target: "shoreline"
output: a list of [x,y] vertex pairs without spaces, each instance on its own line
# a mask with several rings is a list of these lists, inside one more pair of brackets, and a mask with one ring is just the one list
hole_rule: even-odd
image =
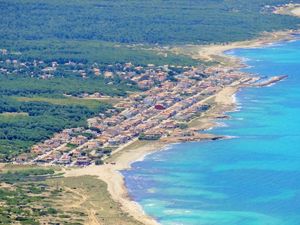
[[[131,199],[126,188],[124,178],[121,171],[130,169],[133,162],[137,161],[142,160],[149,154],[159,151],[163,150],[166,145],[161,143],[151,143],[146,145],[133,148],[129,146],[124,149],[120,155],[116,157],[116,164],[111,164],[111,163],[100,166],[90,166],[83,168],[68,169],[64,170],[65,174],[64,177],[89,176],[95,176],[100,179],[107,183],[107,188],[113,200],[121,204],[122,210],[132,216],[137,220],[147,225],[159,225],[159,223],[153,218],[147,215],[139,204]],[[137,143],[133,143],[134,146]]]
[[[174,139],[176,141],[166,141],[162,140],[156,141],[135,141],[119,150],[109,158],[107,160],[106,164],[99,166],[94,165],[81,168],[64,168],[63,170],[65,178],[66,177],[91,176],[95,176],[107,183],[108,190],[113,200],[121,204],[121,209],[137,220],[146,225],[159,225],[160,223],[145,213],[142,207],[129,196],[122,171],[131,169],[131,165],[135,162],[144,160],[147,155],[164,150],[174,144],[186,142],[194,142],[192,141],[182,141]],[[208,98],[214,97],[216,105],[215,107],[203,116],[196,118],[192,121],[196,120],[199,123],[192,124],[191,127],[197,130],[207,130],[212,129],[218,125],[217,119],[226,115],[224,114],[235,109],[235,93],[242,87],[238,86],[233,87],[226,87],[216,94]],[[215,140],[221,139],[221,137],[208,134],[200,134],[204,136],[193,141],[214,141],[214,137],[219,137]],[[231,137],[222,136],[222,139],[231,138]]]
[[[138,141],[138,140],[121,148],[107,160],[106,164],[101,166],[90,166],[83,168],[78,168],[64,169],[65,177],[88,176],[95,176],[107,183],[107,188],[113,200],[120,203],[122,210],[132,216],[132,217],[146,225],[159,225],[159,222],[145,213],[142,207],[139,203],[132,200],[128,193],[124,177],[121,172],[122,171],[131,169],[131,165],[135,162],[144,160],[147,155],[164,150],[173,144],[181,143],[182,141],[167,142],[161,141]],[[230,50],[242,48],[257,48],[271,45],[278,42],[295,40],[295,34],[299,34],[300,30],[289,30],[270,33],[264,33],[261,37],[251,40],[231,43],[224,45],[212,45],[204,46],[190,45],[173,48],[172,51],[180,54],[187,55],[195,59],[211,62],[218,62],[220,67],[226,66],[235,70],[239,70],[247,66],[244,62],[242,58],[226,55],[225,52]],[[245,86],[241,85],[224,87],[221,91],[210,97],[214,98],[215,107],[203,115],[189,122],[189,126],[198,130],[210,130],[218,126],[218,119],[228,118],[227,113],[237,110],[237,106],[236,93]],[[195,140],[196,141],[210,140],[213,141],[213,138],[206,138]],[[300,7],[298,7],[299,15],[300,17]]]
[[[191,45],[177,46],[172,48],[171,52],[178,54],[182,54],[193,58],[194,59],[217,64],[222,67],[225,66],[230,67],[236,69],[240,69],[247,66],[241,58],[233,56],[227,55],[224,53],[231,50],[243,48],[246,49],[256,48],[273,45],[275,43],[286,41],[292,41],[296,39],[294,35],[300,34],[300,29],[295,30],[289,30],[273,32],[266,32],[262,33],[260,37],[250,40],[234,42],[226,44],[197,45]],[[300,5],[299,7],[299,17],[300,15]]]
[[288,4],[287,4],[277,8],[276,9],[274,12],[276,14],[288,15],[293,16],[300,17],[300,4],[292,3]]

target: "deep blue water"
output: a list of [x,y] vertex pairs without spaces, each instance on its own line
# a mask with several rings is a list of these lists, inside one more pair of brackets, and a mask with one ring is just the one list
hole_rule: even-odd
[[240,111],[230,113],[233,119],[224,121],[227,126],[214,129],[212,132],[235,136],[239,138],[210,142],[186,143],[173,145],[167,150],[147,156],[144,161],[134,163],[132,170],[123,172],[125,176],[126,184],[133,199],[140,203],[148,214],[154,217],[163,225],[179,224],[188,225],[300,225],[300,41],[293,42],[283,43],[259,49],[238,49],[227,53],[247,58],[247,64],[251,66],[248,71],[265,75],[289,74],[289,78],[273,86],[264,88],[247,88],[236,94]]

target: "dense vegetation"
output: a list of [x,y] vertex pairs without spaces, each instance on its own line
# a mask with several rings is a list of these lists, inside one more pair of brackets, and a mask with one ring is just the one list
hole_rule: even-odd
[[24,96],[40,95],[47,96],[51,96],[55,95],[57,96],[65,94],[72,95],[77,95],[83,93],[94,93],[98,91],[106,95],[113,96],[125,96],[127,90],[137,90],[134,88],[130,88],[124,83],[120,80],[115,79],[115,85],[107,85],[107,81],[103,79],[99,78],[95,78],[83,79],[76,77],[55,77],[52,79],[47,79],[45,80],[27,77],[19,76],[2,76],[0,73],[0,83],[5,85],[1,85],[0,90],[0,95],[13,96],[11,95]]
[[264,7],[268,5],[273,6],[290,2],[289,0],[219,0],[215,1],[209,0],[190,0],[186,1],[178,0],[114,0],[75,0],[71,1],[57,0],[44,0],[40,1],[30,0],[0,0],[0,14],[3,15],[0,26],[0,47],[23,52],[25,57],[35,57],[45,59],[58,59],[87,60],[108,63],[132,61],[136,64],[191,64],[196,63],[189,58],[170,54],[166,55],[157,54],[153,51],[146,50],[139,45],[133,45],[129,47],[125,44],[172,44],[195,43],[199,44],[234,41],[252,38],[261,32],[292,28],[296,28],[299,22],[299,18],[272,14],[272,7]]
[[[83,63],[92,63],[97,62],[101,64],[110,64],[130,62],[134,63],[136,65],[145,65],[149,64],[162,65],[168,64],[183,65],[194,65],[198,63],[191,58],[179,55],[169,54],[165,54],[146,48],[141,48],[141,46],[129,46],[122,44],[107,42],[92,40],[71,40],[67,39],[35,40],[30,40],[18,39],[14,40],[6,39],[3,40],[0,34],[0,48],[3,48],[23,53],[19,58],[26,61],[34,59],[39,59],[47,61],[71,61]],[[0,6],[1,8],[1,1]]]
[[252,37],[262,31],[270,31],[278,29],[295,28],[299,20],[288,16],[277,16],[263,6],[287,3],[291,1],[289,0],[203,0],[190,0],[186,1],[178,0],[105,0],[75,0],[71,1],[57,0],[45,0],[41,1],[29,0],[0,0],[0,15],[5,15],[2,19],[0,27],[2,40],[49,40],[53,39],[64,40],[99,40],[111,42],[130,43],[200,43],[233,41]]

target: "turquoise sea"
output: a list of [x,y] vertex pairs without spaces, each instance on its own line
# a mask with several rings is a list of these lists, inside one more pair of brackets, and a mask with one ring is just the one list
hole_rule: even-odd
[[288,74],[289,78],[270,87],[260,88],[248,88],[241,91],[237,94],[238,108],[236,112],[229,113],[233,119],[221,121],[225,125],[210,131],[214,133],[237,136],[233,139],[208,142],[185,143],[172,145],[166,150],[149,155],[142,161],[134,163],[132,170],[123,172],[131,197],[142,205],[146,213],[157,219],[162,225],[300,225],[300,41],[284,42],[262,48],[252,49],[237,49],[227,53],[245,58],[249,67],[247,71],[265,76],[283,74]]

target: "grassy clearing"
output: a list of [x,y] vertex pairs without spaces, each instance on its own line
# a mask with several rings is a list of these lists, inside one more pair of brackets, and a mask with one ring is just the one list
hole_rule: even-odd
[[27,117],[29,116],[28,113],[22,112],[18,112],[14,113],[10,112],[6,112],[4,113],[0,113],[0,118],[2,119],[6,119],[19,117],[23,118],[21,117]]
[[[33,165],[24,165],[8,164],[0,163],[0,173],[9,172],[7,171],[14,172],[28,170],[35,170],[42,169],[41,166]],[[57,172],[61,170],[61,167],[56,166],[52,166],[51,169],[55,170]],[[45,169],[47,169],[46,167]]]
[[20,102],[44,102],[57,105],[75,105],[84,106],[90,109],[95,109],[99,107],[102,103],[100,100],[94,99],[87,99],[71,97],[60,98],[56,98],[38,97],[12,97],[15,99]]

